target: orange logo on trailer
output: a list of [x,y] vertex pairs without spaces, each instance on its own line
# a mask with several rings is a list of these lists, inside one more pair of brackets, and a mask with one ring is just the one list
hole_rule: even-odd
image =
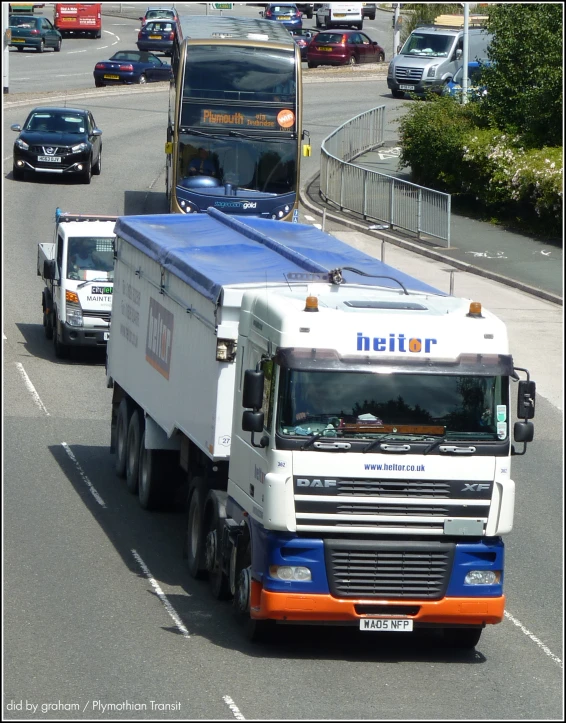
[[146,344],[146,360],[163,376],[168,380],[169,378],[171,354],[173,330],[173,314],[166,309],[154,299],[150,298],[147,335]]
[[295,116],[292,110],[284,109],[279,112],[277,116],[277,121],[279,125],[283,128],[288,128],[292,127],[295,123]]

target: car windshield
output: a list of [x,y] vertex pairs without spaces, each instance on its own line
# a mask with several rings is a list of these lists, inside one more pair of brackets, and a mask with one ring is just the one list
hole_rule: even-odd
[[114,239],[106,237],[70,237],[68,241],[67,272],[67,279],[84,280],[94,279],[111,281],[113,277],[114,262],[113,258],[114,248]]
[[127,51],[122,51],[114,54],[110,59],[112,61],[123,61],[147,63],[154,65],[159,65],[163,63],[157,56],[147,52]]
[[412,33],[401,50],[402,55],[434,57],[447,57],[454,41],[454,35],[443,35],[427,33],[420,34],[418,33]]
[[151,19],[160,18],[174,18],[174,12],[170,10],[153,10],[147,12],[146,17],[147,20]]
[[86,133],[86,120],[84,116],[71,113],[62,113],[34,112],[28,119],[24,130],[28,131],[43,132]]
[[439,436],[454,439],[480,439],[491,440],[506,439],[508,432],[508,406],[506,377],[492,376],[413,374],[374,374],[370,373],[303,371],[281,368],[279,386],[277,421],[277,433],[286,436],[307,435],[319,432],[324,436],[338,437],[373,438],[386,434],[395,438],[424,438]]

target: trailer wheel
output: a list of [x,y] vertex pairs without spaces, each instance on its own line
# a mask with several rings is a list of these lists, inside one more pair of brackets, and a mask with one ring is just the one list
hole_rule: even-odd
[[451,647],[466,649],[473,649],[479,641],[483,630],[480,626],[479,628],[445,628],[443,632],[445,642]]
[[147,510],[159,509],[168,503],[173,501],[173,497],[175,473],[171,458],[172,453],[163,450],[145,449],[145,430],[141,439],[139,461],[138,486],[138,497],[141,507]]
[[203,524],[204,500],[204,490],[205,486],[203,478],[194,478],[192,485],[193,487],[189,503],[185,543],[185,553],[189,574],[196,579],[202,579],[205,575],[206,571],[205,562],[205,532]]
[[220,543],[222,534],[221,521],[217,505],[217,501],[214,496],[210,495],[207,503],[206,526],[207,533],[205,544],[205,561],[210,586],[212,594],[217,600],[227,600],[232,597],[231,593],[229,580],[222,568],[220,557]]
[[127,399],[123,398],[119,405],[116,424],[116,448],[115,471],[118,477],[125,478],[126,474],[127,446],[127,436],[130,413],[130,406]]
[[136,494],[138,490],[138,479],[141,450],[142,428],[142,423],[140,411],[137,408],[132,414],[129,422],[127,436],[126,473],[126,485],[128,489],[132,494]]

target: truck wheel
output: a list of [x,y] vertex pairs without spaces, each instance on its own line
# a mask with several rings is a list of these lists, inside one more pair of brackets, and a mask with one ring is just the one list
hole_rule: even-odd
[[203,525],[204,499],[204,480],[201,478],[195,478],[192,483],[193,488],[189,503],[185,544],[185,552],[189,574],[196,579],[202,579],[205,575],[206,571],[205,562],[205,533]]
[[253,642],[267,642],[273,634],[276,625],[275,621],[271,620],[252,619],[250,616],[250,607],[251,585],[252,580],[251,571],[251,541],[248,540],[247,546],[244,553],[240,558],[236,572],[236,581],[234,599],[234,604],[237,616],[243,625],[245,635],[247,639]]
[[231,593],[229,580],[223,571],[220,561],[220,544],[222,537],[222,528],[215,496],[209,496],[206,523],[207,532],[205,546],[205,561],[208,572],[209,583],[213,597],[219,600],[227,600],[232,597]]
[[69,347],[66,345],[60,342],[58,331],[58,325],[55,317],[55,322],[53,326],[53,341],[55,354],[56,358],[60,359],[64,359],[68,358],[69,354]]
[[465,649],[473,649],[479,641],[482,633],[483,628],[445,628],[443,632],[445,641],[450,647],[453,647]]
[[128,489],[132,494],[136,494],[138,490],[139,468],[141,451],[142,427],[141,415],[139,410],[135,409],[131,415],[128,427],[127,440],[126,471],[126,485]]
[[123,398],[121,401],[118,409],[116,427],[116,448],[115,471],[118,477],[125,478],[126,474],[127,446],[127,436],[130,413],[130,406],[127,399]]
[[53,336],[53,329],[51,317],[51,313],[46,312],[45,291],[42,295],[43,322],[45,336],[47,340],[52,340]]
[[400,99],[404,98],[405,93],[404,92],[404,91],[395,90],[391,90],[391,93],[394,98]]

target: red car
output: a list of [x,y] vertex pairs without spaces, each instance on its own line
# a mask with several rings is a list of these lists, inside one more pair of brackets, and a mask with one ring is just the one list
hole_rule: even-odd
[[319,65],[337,65],[385,62],[385,53],[383,49],[377,42],[373,41],[364,33],[357,30],[337,30],[335,31],[322,31],[312,39],[307,49],[307,60],[309,68],[315,68]]

